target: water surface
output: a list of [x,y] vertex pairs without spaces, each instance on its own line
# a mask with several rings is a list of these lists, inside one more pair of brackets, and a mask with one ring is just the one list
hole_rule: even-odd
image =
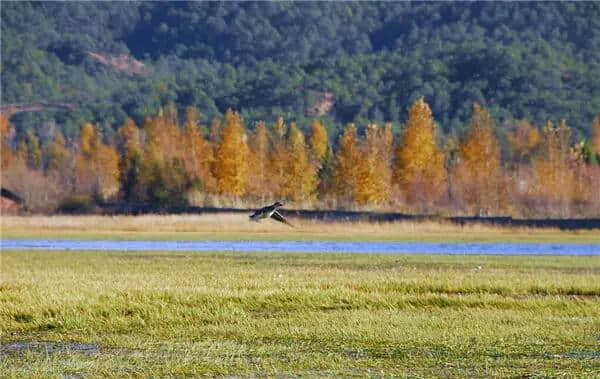
[[338,241],[160,241],[88,240],[63,240],[55,239],[51,240],[33,239],[6,239],[0,241],[0,247],[4,249],[83,250],[153,251],[222,251],[245,252],[283,252],[358,253],[376,253],[399,254],[405,253],[420,254],[471,254],[520,255],[558,255],[581,256],[600,256],[600,244],[535,243],[511,242],[467,243],[411,242],[360,242]]

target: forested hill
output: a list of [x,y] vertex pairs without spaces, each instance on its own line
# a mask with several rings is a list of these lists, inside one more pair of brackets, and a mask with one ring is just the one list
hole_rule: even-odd
[[526,118],[538,125],[549,119],[566,119],[577,137],[590,135],[593,115],[600,113],[600,2],[509,3],[505,2],[448,3],[366,2],[168,2],[3,2],[1,6],[1,64],[2,104],[21,103],[68,104],[73,107],[41,107],[41,111],[19,112],[11,119],[21,134],[27,128],[41,128],[53,119],[72,138],[84,120],[99,124],[108,136],[130,115],[139,122],[172,99],[179,107],[198,106],[204,125],[230,108],[237,109],[248,123],[262,119],[269,122],[280,115],[307,129],[309,118],[320,116],[334,133],[346,122],[355,121],[361,127],[369,121],[392,121],[398,126],[406,117],[408,106],[423,95],[444,133],[462,133],[469,118],[474,100],[486,106],[498,121]]

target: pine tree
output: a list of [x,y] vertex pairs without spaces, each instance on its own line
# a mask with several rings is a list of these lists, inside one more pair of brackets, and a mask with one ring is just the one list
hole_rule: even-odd
[[248,181],[249,159],[249,150],[246,139],[244,127],[240,115],[228,109],[225,116],[225,124],[222,136],[216,151],[215,174],[217,181],[218,192],[239,197],[245,194],[247,190]]
[[422,97],[411,106],[402,142],[396,150],[396,165],[394,171],[394,180],[404,192],[409,203],[418,202],[420,206],[426,208],[441,197],[445,193],[446,179],[446,173],[443,153],[436,144],[436,130],[430,109]]

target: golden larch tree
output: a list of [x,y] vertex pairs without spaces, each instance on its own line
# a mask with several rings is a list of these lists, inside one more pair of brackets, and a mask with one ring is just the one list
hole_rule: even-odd
[[287,160],[288,166],[286,170],[288,174],[283,184],[282,197],[295,201],[308,200],[313,196],[318,183],[317,176],[317,166],[315,161],[311,162],[306,144],[304,136],[294,121],[290,126],[288,141],[288,148],[289,156]]
[[468,133],[464,141],[460,144],[458,154],[458,162],[453,170],[452,186],[453,198],[462,200],[464,206],[472,213],[480,215],[498,214],[503,207],[505,196],[507,190],[504,185],[504,173],[501,165],[499,145],[493,132],[493,120],[488,111],[476,102],[473,106],[473,113]]
[[75,170],[73,153],[68,147],[64,136],[60,130],[57,130],[54,135],[52,140],[48,145],[45,152],[46,160],[47,175],[53,179],[61,190],[62,194],[68,193],[74,190],[75,183],[76,181],[73,174]]
[[311,124],[311,135],[309,141],[310,148],[313,156],[319,164],[321,166],[325,158],[328,151],[329,145],[327,131],[322,122],[318,120],[314,120]]
[[186,119],[183,138],[184,143],[184,164],[186,172],[195,180],[200,182],[202,190],[206,192],[212,192],[216,191],[216,181],[213,176],[211,169],[214,159],[214,154],[210,145],[201,132],[201,128],[199,123],[198,110],[194,107],[188,107],[186,113]]
[[133,119],[127,118],[122,126],[118,129],[117,133],[118,137],[118,145],[121,155],[125,157],[130,157],[134,154],[139,152],[141,148],[140,132]]
[[179,128],[175,110],[173,106],[169,106],[166,112],[161,109],[156,117],[152,118],[147,118],[144,124],[144,128],[147,136],[147,149],[155,149],[154,154],[160,159],[170,163],[174,159],[183,157],[183,151],[181,141],[181,133]]
[[82,126],[80,133],[78,146],[79,150],[86,158],[90,157],[93,151],[94,147],[93,145],[96,140],[95,135],[95,130],[93,125],[89,122],[85,122]]
[[137,196],[136,189],[138,189],[140,179],[139,174],[141,165],[142,153],[140,132],[133,119],[127,118],[122,126],[117,131],[118,138],[117,143],[120,153],[120,159],[119,166],[123,195],[124,199],[129,201],[136,200],[140,200],[141,196]]
[[66,165],[69,158],[69,152],[67,148],[66,143],[64,136],[60,130],[57,130],[54,136],[52,141],[48,145],[46,154],[47,158],[47,169],[50,171],[57,171]]
[[94,194],[105,200],[117,194],[120,188],[119,156],[115,147],[104,144],[101,135],[97,133],[94,127],[91,123],[85,122],[81,129],[74,159],[74,169],[76,174],[75,191],[81,193]]
[[6,168],[10,163],[12,156],[12,152],[10,146],[10,141],[11,135],[13,131],[12,126],[9,119],[11,112],[5,111],[0,114],[0,136],[1,140],[0,145],[1,153],[0,151],[1,157],[0,164],[2,168]]
[[249,150],[243,123],[238,113],[228,109],[225,116],[225,123],[220,141],[216,150],[216,159],[214,167],[214,172],[217,182],[217,186],[219,193],[240,197],[247,192],[249,165]]
[[566,217],[570,215],[570,204],[574,194],[575,177],[571,165],[569,153],[571,132],[563,119],[558,125],[554,125],[552,122],[548,121],[542,129],[542,135],[541,148],[537,155],[532,160],[535,176],[535,186],[533,194],[540,203],[540,212],[553,216]]
[[511,149],[512,156],[512,160],[516,162],[523,161],[530,157],[532,153],[539,144],[541,136],[539,130],[526,120],[522,120],[517,123],[513,129],[508,131],[506,135]]
[[439,199],[444,194],[446,187],[446,172],[443,153],[436,143],[436,129],[431,111],[424,99],[420,98],[410,108],[402,143],[397,147],[395,157],[394,180],[400,187],[409,203],[418,202],[419,206],[427,208],[432,203]]
[[94,152],[92,163],[92,168],[95,172],[96,176],[96,190],[98,195],[105,200],[113,197],[118,194],[120,187],[119,155],[115,146],[108,145],[102,142],[100,136],[96,136],[98,140],[95,144],[96,148]]
[[352,122],[346,126],[342,135],[339,139],[335,162],[335,167],[333,177],[334,191],[338,199],[348,201],[354,202],[356,198],[358,178],[358,168],[362,160],[357,133],[356,127]]
[[289,165],[290,155],[287,142],[285,138],[287,128],[282,117],[278,117],[272,127],[272,148],[269,160],[270,183],[274,195],[279,198],[283,198],[286,194],[286,185],[289,181],[289,174],[288,169]]
[[389,126],[381,128],[376,124],[370,124],[367,126],[365,138],[360,147],[361,153],[361,157],[356,168],[357,174],[355,194],[355,201],[359,204],[379,204],[389,199],[391,192],[391,177],[390,152],[392,143],[391,134],[391,130],[388,130]]
[[599,157],[600,159],[600,116],[595,116],[593,120],[592,127],[592,147],[595,152]]
[[209,136],[210,141],[214,144],[216,144],[220,141],[222,130],[222,122],[220,118],[216,117],[214,117],[211,121]]
[[36,170],[40,169],[42,164],[42,152],[39,140],[35,134],[31,129],[26,131],[25,138],[28,149],[27,150],[27,156],[26,160],[28,165],[30,169]]
[[251,154],[250,161],[251,161],[250,168],[249,193],[254,196],[260,197],[263,201],[272,195],[269,180],[269,157],[271,152],[270,143],[267,127],[264,121],[258,122],[250,139],[249,146]]

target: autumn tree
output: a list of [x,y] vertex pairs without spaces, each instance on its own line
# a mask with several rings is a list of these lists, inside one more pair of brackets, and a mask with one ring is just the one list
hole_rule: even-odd
[[222,130],[222,123],[220,118],[216,117],[211,120],[210,130],[209,134],[210,140],[213,144],[218,144],[220,141]]
[[65,166],[66,162],[69,158],[69,152],[67,148],[66,143],[64,136],[60,130],[57,130],[52,140],[49,144],[46,150],[46,159],[47,161],[46,166],[48,171],[57,171],[61,169],[61,167]]
[[87,122],[83,124],[80,134],[74,159],[74,169],[76,174],[75,191],[77,192],[96,195],[102,199],[107,199],[116,195],[120,188],[119,156],[115,147],[104,144],[102,140],[102,136],[97,132],[91,123]]
[[377,124],[370,124],[367,126],[365,138],[360,147],[360,151],[361,159],[357,162],[356,175],[355,201],[359,204],[365,204],[369,203],[378,204],[383,202],[390,198],[391,191],[391,174],[392,174],[390,161],[391,157],[390,153],[392,146],[392,142],[391,125],[387,124],[384,128],[380,128]]
[[286,179],[282,186],[282,196],[287,199],[297,201],[310,199],[313,195],[318,183],[316,162],[310,160],[308,149],[305,142],[305,138],[303,134],[297,126],[295,122],[291,123],[288,138],[288,149],[289,155],[286,160],[287,164],[286,171],[287,172]]
[[251,154],[250,161],[250,175],[248,191],[253,195],[259,197],[264,201],[265,197],[271,197],[270,179],[269,170],[269,157],[271,152],[269,136],[265,122],[261,121],[257,123],[249,142],[249,146]]
[[[96,175],[97,194],[104,200],[111,198],[117,195],[120,189],[119,155],[115,146],[107,145],[100,140],[96,142],[96,148],[92,162]],[[102,137],[98,136],[99,140]]]
[[117,134],[118,136],[117,144],[120,154],[120,160],[119,167],[122,184],[123,198],[128,201],[136,200],[136,189],[138,186],[139,176],[142,154],[141,142],[140,137],[140,132],[133,119],[127,118],[122,126],[118,130]]
[[176,110],[172,107],[167,107],[167,112],[161,109],[156,117],[152,118],[147,118],[144,124],[144,128],[147,138],[147,144],[146,148],[154,150],[153,154],[159,159],[164,159],[167,163],[177,158],[181,159],[183,155],[181,147],[181,132],[177,121]]
[[540,211],[549,215],[564,217],[569,216],[570,212],[570,203],[574,195],[575,176],[571,166],[569,150],[570,150],[570,140],[571,132],[564,120],[555,125],[549,120],[542,129],[542,134],[541,149],[532,162],[536,179],[534,193],[541,206]]
[[193,107],[188,107],[186,113],[186,119],[183,137],[184,156],[183,158],[185,170],[194,181],[199,184],[201,189],[206,192],[214,192],[216,189],[216,182],[212,174],[211,167],[213,163],[213,153],[211,145],[206,140],[201,132],[201,128],[199,122],[199,114],[197,108]]
[[6,111],[0,113],[0,139],[1,137],[0,146],[0,153],[1,155],[0,164],[2,168],[6,168],[10,163],[12,156],[10,145],[10,141],[13,130],[9,120],[10,112]]
[[41,168],[42,162],[42,151],[38,137],[35,134],[31,129],[26,132],[26,136],[25,140],[28,148],[27,161],[28,166],[33,170],[37,170]]
[[145,120],[143,128],[146,133],[146,144],[143,151],[139,173],[138,185],[135,193],[141,200],[151,202],[154,206],[165,207],[187,204],[186,194],[193,185],[191,177],[187,175],[184,162],[185,150],[181,131],[179,127],[176,108],[171,102],[164,110],[160,109],[157,116]]
[[471,212],[478,215],[498,214],[504,202],[506,190],[503,180],[504,175],[500,159],[500,149],[493,132],[493,119],[487,111],[476,102],[473,106],[473,113],[468,134],[464,141],[459,145],[458,162],[452,173],[452,186],[453,198],[462,200]]
[[438,147],[436,141],[436,130],[430,109],[424,99],[420,98],[411,106],[402,142],[397,148],[395,156],[396,160],[394,171],[394,180],[400,187],[409,203],[418,202],[420,206],[426,208],[432,203],[441,198],[445,191],[446,183],[446,172],[443,153]]
[[247,190],[249,165],[249,150],[246,139],[243,123],[238,113],[228,109],[225,116],[225,123],[220,141],[216,150],[216,158],[214,168],[214,174],[216,178],[218,192],[224,194],[239,197],[245,194]]
[[75,164],[72,153],[68,146],[64,136],[60,130],[56,130],[52,139],[45,149],[45,168],[46,176],[60,188],[60,196],[64,197],[72,193],[75,187],[76,179],[74,176],[75,168]]
[[342,135],[339,139],[335,162],[335,169],[333,178],[334,192],[338,199],[348,201],[354,202],[356,198],[358,181],[358,175],[357,168],[361,162],[361,153],[359,145],[356,127],[352,122],[346,126]]
[[311,124],[311,135],[309,141],[310,149],[314,157],[320,166],[321,166],[326,157],[328,150],[329,145],[327,131],[324,126],[322,122],[318,120],[314,120]]
[[286,196],[286,185],[289,181],[289,173],[288,171],[290,155],[287,142],[285,138],[286,132],[286,126],[282,117],[278,117],[272,127],[272,148],[269,160],[269,165],[270,181],[274,196],[281,198]]
[[510,130],[507,133],[507,138],[509,142],[513,161],[518,162],[523,161],[530,157],[535,149],[540,144],[540,134],[539,130],[526,120],[521,120]]
[[595,153],[597,157],[597,161],[600,162],[600,116],[595,116],[593,120],[592,127],[592,149]]
[[91,123],[87,122],[82,125],[79,137],[78,147],[81,154],[87,158],[90,158],[93,152],[94,148],[94,143],[96,142],[94,126]]

